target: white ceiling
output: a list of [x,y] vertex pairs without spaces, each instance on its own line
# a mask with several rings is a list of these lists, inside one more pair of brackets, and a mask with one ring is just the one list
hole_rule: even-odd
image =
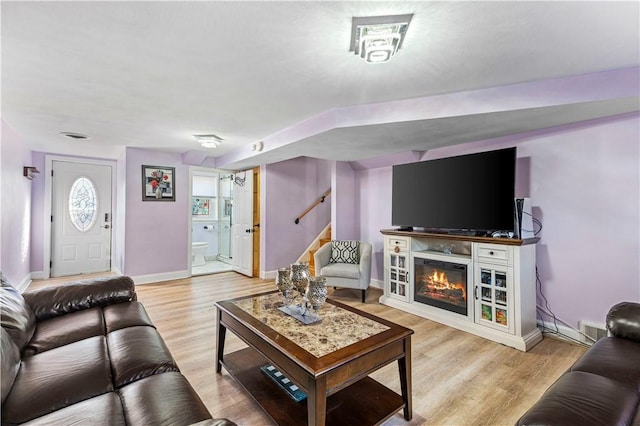
[[[253,143],[299,127],[319,116],[340,108],[469,91],[640,66],[640,2],[369,2],[234,2],[230,1],[138,2],[2,2],[2,117],[34,151],[116,158],[125,147],[142,147],[218,158],[226,168],[242,168],[304,155],[339,160],[358,160],[387,154],[482,139],[638,110],[638,96],[602,101],[590,100],[483,114],[474,113],[405,122],[338,127],[272,147],[266,142],[264,153],[245,155]],[[370,65],[349,52],[351,17],[414,13],[401,51],[388,64]],[[192,134],[216,133],[227,141],[215,150],[201,149]],[[67,131],[87,134],[92,138],[85,142],[71,141],[58,134]]]

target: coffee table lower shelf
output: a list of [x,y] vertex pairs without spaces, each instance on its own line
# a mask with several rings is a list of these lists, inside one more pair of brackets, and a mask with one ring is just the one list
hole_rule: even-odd
[[[293,425],[297,426],[307,424],[307,399],[296,402],[282,389],[261,371],[260,366],[270,363],[255,350],[251,348],[246,348],[236,352],[225,354],[222,363],[228,373],[237,380],[252,397],[278,425]],[[326,425],[378,425],[405,407],[401,396],[368,376],[351,385],[335,393],[327,398],[327,404]]]

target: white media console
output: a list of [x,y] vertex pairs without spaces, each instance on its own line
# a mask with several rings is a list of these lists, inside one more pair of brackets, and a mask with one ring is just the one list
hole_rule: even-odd
[[536,325],[536,293],[535,244],[539,238],[517,239],[464,236],[413,231],[383,230],[384,238],[384,293],[380,298],[380,303],[459,329],[526,352],[543,339]]

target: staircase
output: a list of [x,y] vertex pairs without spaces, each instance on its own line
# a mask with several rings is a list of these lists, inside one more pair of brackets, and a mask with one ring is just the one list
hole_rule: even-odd
[[331,227],[329,224],[323,231],[306,252],[300,259],[302,261],[308,261],[310,274],[311,276],[315,276],[315,268],[314,255],[317,250],[322,246],[327,243],[331,241]]

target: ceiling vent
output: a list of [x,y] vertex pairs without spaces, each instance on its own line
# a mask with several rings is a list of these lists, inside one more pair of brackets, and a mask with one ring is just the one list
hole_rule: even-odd
[[384,63],[389,61],[401,47],[408,27],[413,15],[410,14],[406,15],[401,15],[369,17],[353,17],[352,23],[351,42],[350,50],[363,59],[368,63]]
[[60,135],[70,138],[78,140],[86,140],[90,139],[89,136],[83,134],[70,132],[61,132]]

